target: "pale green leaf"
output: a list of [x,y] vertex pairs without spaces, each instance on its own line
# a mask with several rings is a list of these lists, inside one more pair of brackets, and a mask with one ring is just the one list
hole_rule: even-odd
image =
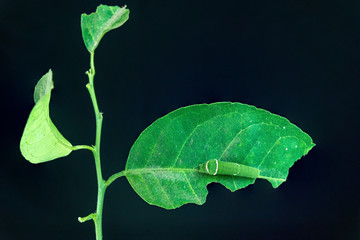
[[49,72],[40,79],[35,87],[34,96],[35,105],[31,112],[26,124],[20,143],[20,150],[25,159],[26,159],[32,163],[40,163],[53,160],[62,157],[67,156],[72,150],[72,144],[66,140],[57,129],[52,122],[49,116],[49,106],[51,94],[51,90],[53,89],[52,72],[50,69]]
[[199,165],[211,159],[217,159],[224,162],[232,162],[252,167],[260,170],[260,178],[267,179],[275,189],[287,179],[289,168],[302,156],[308,153],[315,144],[307,134],[284,118],[264,110],[240,103],[221,103],[194,105],[179,109],[157,120],[142,133],[132,147],[127,161],[125,174],[133,189],[148,203],[168,209],[173,209],[188,203],[204,204],[208,192],[206,186],[212,182],[219,182],[232,191],[240,189],[254,183],[255,179],[233,176],[219,175],[213,176],[199,172]]
[[108,32],[121,26],[128,20],[129,16],[129,11],[125,6],[121,8],[117,6],[113,6],[99,5],[95,13],[88,14],[81,14],[81,26],[83,39],[87,49],[90,53],[94,52],[103,36]]

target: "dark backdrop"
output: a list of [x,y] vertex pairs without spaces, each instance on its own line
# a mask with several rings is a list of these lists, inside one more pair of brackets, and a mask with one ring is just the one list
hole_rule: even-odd
[[[148,205],[133,191],[125,178],[118,180],[107,191],[104,208],[104,240],[120,239],[360,239],[360,214],[358,136],[360,60],[360,5],[358,1],[301,0],[267,1],[256,0],[242,1],[164,1],[130,0],[124,1],[105,1],[101,3],[112,5],[127,5],[131,12],[129,21],[121,28],[105,36],[96,52],[96,86],[99,104],[104,116],[102,150],[103,170],[105,178],[124,168],[129,149],[141,132],[156,119],[175,109],[186,105],[219,101],[231,101],[251,104],[288,118],[311,136],[317,145],[309,154],[291,168],[288,180],[275,191],[267,181],[259,180],[248,188],[232,193],[218,184],[210,184],[207,202],[202,206],[190,204],[171,211]],[[92,155],[86,151],[78,151],[65,158],[44,164],[32,165],[21,157],[18,144],[29,113],[33,105],[32,94],[36,81],[52,67],[54,73],[55,88],[51,102],[51,116],[58,129],[74,144],[92,144],[94,136],[94,121],[91,103],[85,87],[88,78],[84,73],[89,67],[89,57],[81,39],[80,14],[93,12],[100,1],[1,0],[0,5],[0,44],[2,147],[0,174],[0,239],[8,240],[29,239],[94,239],[93,223],[78,224],[77,217],[87,215],[96,208],[96,179]]]

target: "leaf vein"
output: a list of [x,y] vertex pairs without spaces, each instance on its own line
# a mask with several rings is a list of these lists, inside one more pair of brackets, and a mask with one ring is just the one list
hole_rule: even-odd
[[196,126],[185,140],[183,144],[182,145],[181,150],[180,148],[179,152],[176,157],[173,165],[171,166],[175,166],[178,160],[178,159],[182,152],[184,147],[190,138],[195,132],[198,127],[202,125],[203,124],[200,124]]
[[259,137],[257,137],[255,142],[252,144],[251,148],[248,152],[243,160],[243,163],[245,163],[247,158],[254,148],[255,144],[257,143],[259,138],[260,138],[260,135],[257,136]]
[[149,164],[150,160],[151,160],[154,153],[154,150],[157,146],[159,142],[159,140],[162,135],[170,124],[174,121],[179,117],[181,117],[179,116],[175,118],[174,118],[167,123],[166,126],[164,126],[159,134],[155,143],[153,146],[148,158],[147,159],[145,165],[144,163],[144,168]]
[[[156,202],[156,197],[154,197],[154,196],[150,190],[148,186],[148,185],[149,184],[144,184],[147,192],[148,192],[148,195],[152,197],[151,198]],[[138,174],[142,179],[144,183],[146,183],[146,181],[143,175],[142,174]]]
[[[210,118],[203,121],[196,125],[196,126],[185,140],[177,156],[173,165],[174,166],[175,166],[178,159],[182,152],[184,147],[190,138],[196,131],[197,129],[206,123],[220,117],[223,117],[229,115],[234,114],[234,112],[230,112],[230,113],[221,114]],[[241,113],[240,115],[242,115]]]
[[185,172],[183,172],[186,180],[190,188],[193,193],[193,194],[196,198],[197,199],[199,204],[201,204],[202,203],[195,191],[192,186],[192,185],[189,180]]
[[284,137],[279,137],[274,143],[270,149],[269,149],[267,153],[260,162],[257,168],[260,169],[260,167],[265,159],[266,159],[268,155],[276,145],[279,141],[280,140]]
[[293,137],[298,139],[299,141],[300,139],[298,137],[289,135],[287,136],[282,136],[277,139],[277,140],[272,146],[264,157],[261,161],[257,168],[260,169],[260,167],[263,163],[265,159],[266,159],[268,155],[276,145],[281,139],[289,138]]
[[238,188],[236,183],[235,178],[233,175],[232,177],[235,189],[237,189]]
[[248,126],[240,130],[233,138],[224,150],[220,156],[218,160],[221,161],[221,160],[223,156],[228,150],[229,148],[238,136],[244,131],[251,127],[257,125],[261,125],[265,123],[258,123],[256,124],[251,124]]
[[171,200],[170,199],[169,195],[168,194],[165,190],[161,183],[160,182],[158,178],[153,171],[152,173],[154,176],[156,180],[162,191],[166,197],[168,201],[172,208],[175,208]]

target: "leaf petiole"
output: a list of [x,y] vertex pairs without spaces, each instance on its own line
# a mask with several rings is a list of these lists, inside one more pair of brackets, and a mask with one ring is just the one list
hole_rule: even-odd
[[95,214],[93,213],[89,214],[88,216],[84,217],[78,217],[78,221],[81,223],[83,223],[89,220],[93,220],[95,218]]
[[105,186],[108,187],[112,182],[121,177],[125,176],[125,170],[122,171],[114,174],[105,182]]
[[93,146],[83,145],[75,145],[77,146],[72,146],[72,149],[73,151],[80,150],[84,149],[89,150],[93,152],[94,151],[94,147]]

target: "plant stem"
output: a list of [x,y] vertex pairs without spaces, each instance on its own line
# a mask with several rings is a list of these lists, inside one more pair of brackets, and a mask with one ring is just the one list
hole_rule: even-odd
[[103,116],[99,109],[97,102],[94,85],[95,68],[94,63],[94,52],[92,52],[90,59],[90,69],[87,73],[89,79],[89,83],[86,86],[89,92],[92,102],[94,110],[96,122],[96,133],[95,144],[93,153],[95,161],[96,170],[98,187],[97,206],[96,211],[92,217],[95,225],[96,239],[98,240],[102,240],[102,215],[104,198],[106,189],[105,182],[102,175],[100,155],[101,132],[102,128]]
[[101,134],[102,128],[103,116],[99,109],[97,102],[94,85],[95,68],[94,63],[94,52],[92,52],[90,59],[90,70],[86,72],[89,78],[89,82],[86,86],[89,92],[92,102],[94,110],[96,122],[96,129],[95,146],[91,147],[92,146],[82,145],[73,146],[73,150],[87,149],[92,151],[94,156],[96,171],[98,188],[97,203],[96,212],[92,213],[85,217],[79,217],[78,219],[81,223],[92,219],[94,221],[96,237],[96,240],[103,240],[102,229],[102,217],[104,198],[107,187],[116,179],[125,175],[125,171],[122,171],[113,175],[105,182],[102,175],[100,156],[100,152]]

